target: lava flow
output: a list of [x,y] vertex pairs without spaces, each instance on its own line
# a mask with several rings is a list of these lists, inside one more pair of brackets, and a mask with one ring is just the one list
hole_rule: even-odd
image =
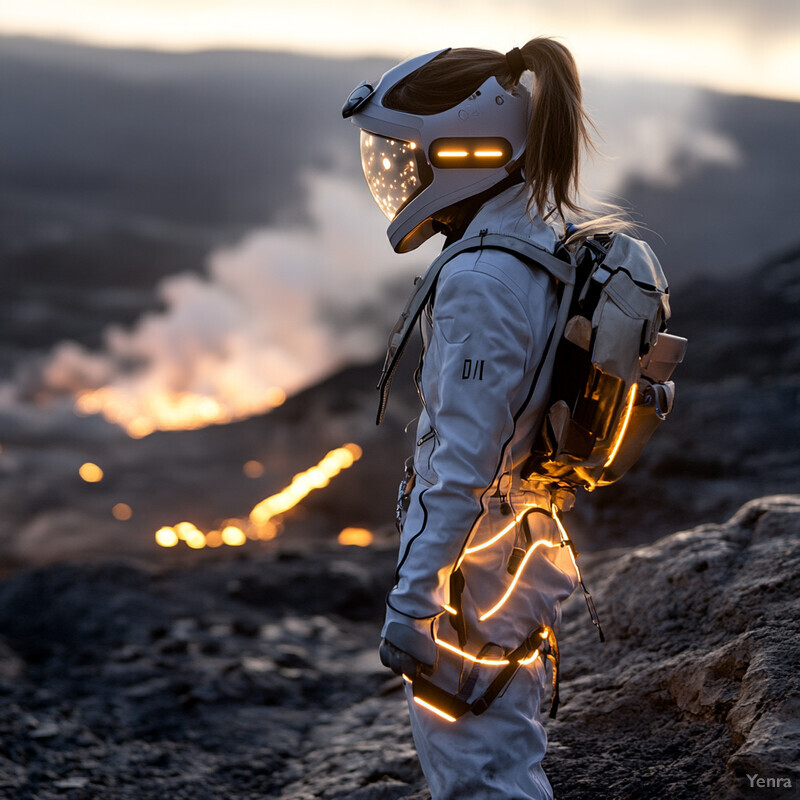
[[222,392],[216,397],[188,392],[150,391],[143,397],[130,397],[124,390],[109,386],[79,394],[75,404],[75,411],[81,415],[102,414],[108,421],[122,426],[131,438],[142,438],[157,430],[186,430],[202,428],[214,424],[223,424],[265,413],[282,404],[286,398],[286,393],[277,386],[250,398],[242,396],[242,391]]
[[184,541],[192,550],[224,545],[241,546],[249,539],[268,540],[274,538],[278,529],[274,519],[294,507],[312,491],[327,486],[332,478],[353,465],[362,455],[362,449],[356,444],[350,443],[327,453],[319,463],[307,470],[296,475],[284,489],[258,503],[251,511],[247,520],[228,520],[217,529],[204,532],[188,521],[160,528],[155,535],[156,543],[162,547],[173,547]]

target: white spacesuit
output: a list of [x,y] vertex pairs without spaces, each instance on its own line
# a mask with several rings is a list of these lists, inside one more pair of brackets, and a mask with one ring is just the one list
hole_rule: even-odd
[[[548,273],[504,251],[486,250],[458,255],[444,267],[438,282],[432,319],[426,315],[423,330],[425,350],[420,389],[425,406],[419,418],[414,463],[416,479],[402,533],[395,588],[389,593],[383,636],[424,663],[439,662],[429,681],[468,702],[481,695],[503,667],[504,658],[542,625],[557,630],[560,602],[572,593],[578,580],[572,555],[551,516],[549,495],[527,490],[518,477],[549,395],[549,375],[541,374],[532,386],[557,310],[556,286]],[[541,656],[520,669],[505,689],[480,716],[467,713],[453,724],[418,703],[410,702],[412,722],[420,758],[434,798],[549,797],[549,786],[539,764],[545,750],[545,734],[537,720],[545,673]],[[508,189],[481,208],[464,237],[483,231],[521,235],[551,252],[556,242],[554,232],[537,217],[529,220],[519,185]],[[454,597],[452,576],[457,564],[464,583],[459,599]],[[513,576],[508,570],[515,547],[526,551]],[[525,512],[531,542],[521,541],[519,517]],[[481,784],[464,785],[463,779],[477,772],[484,776]],[[489,764],[492,772],[475,766]]]
[[[435,298],[423,315],[424,355],[419,387],[424,406],[418,419],[413,484],[402,529],[395,585],[388,595],[383,637],[388,666],[405,673],[414,739],[433,800],[528,800],[553,796],[540,764],[546,748],[546,735],[538,719],[546,677],[546,656],[554,656],[561,603],[579,583],[572,549],[564,545],[548,492],[521,481],[520,473],[549,397],[550,375],[541,367],[558,309],[557,284],[547,270],[516,254],[496,248],[460,253],[445,265],[436,283]],[[525,146],[530,97],[524,91],[504,91],[492,76],[463,104],[439,114],[416,117],[383,107],[382,99],[394,84],[437,56],[436,52],[407,62],[384,75],[375,89],[365,84],[355,90],[342,112],[362,128],[362,163],[371,191],[391,222],[388,236],[398,253],[414,247],[437,230],[432,212],[476,195],[488,196],[459,238],[496,233],[513,234],[552,254],[558,235],[534,211],[529,214],[523,180],[507,181]],[[444,158],[482,158],[484,153],[502,162],[458,170],[442,163]],[[493,196],[490,188],[507,186]]]

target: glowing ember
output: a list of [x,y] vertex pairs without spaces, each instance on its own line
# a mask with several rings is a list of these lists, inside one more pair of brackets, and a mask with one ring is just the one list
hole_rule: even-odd
[[146,395],[133,398],[122,389],[112,386],[107,386],[96,390],[84,392],[76,398],[75,411],[81,415],[102,414],[107,420],[123,427],[132,438],[141,438],[157,430],[185,430],[202,428],[212,424],[222,424],[267,412],[284,403],[287,395],[278,387],[273,387],[263,394],[251,400],[242,397],[240,391],[231,390],[230,396],[222,395],[213,397],[187,392],[177,393],[161,390],[154,390]]
[[369,547],[373,542],[374,538],[372,534],[368,529],[349,527],[342,530],[338,536],[338,541],[340,545],[347,546]]
[[264,466],[258,461],[252,460],[247,462],[243,466],[243,471],[246,476],[253,479],[261,477],[264,473]]
[[174,529],[179,539],[186,541],[190,538],[194,537],[199,531],[195,525],[189,522],[183,521],[174,526]]
[[223,544],[222,533],[218,530],[212,530],[206,534],[206,544],[208,547],[215,548],[219,547]]
[[186,538],[186,544],[192,549],[203,549],[206,545],[205,535],[199,531],[197,531]]
[[[328,453],[317,465],[295,476],[287,487],[257,504],[250,513],[248,521],[229,521],[221,531],[215,529],[204,535],[192,522],[182,521],[172,527],[162,527],[155,535],[157,545],[164,547],[173,547],[183,540],[190,548],[217,547],[223,544],[230,546],[242,546],[248,538],[266,541],[274,538],[278,532],[278,524],[272,519],[294,507],[313,490],[327,486],[331,479],[354,464],[363,455],[359,445],[349,443]],[[363,529],[348,528],[341,532],[339,540],[342,544],[369,545],[372,541],[372,533]],[[256,464],[264,470],[260,462],[248,462],[248,464]]]
[[132,515],[132,509],[127,503],[116,503],[111,511],[114,518],[120,521],[126,521],[131,519]]
[[79,469],[79,475],[86,483],[97,483],[103,480],[104,474],[102,469],[94,463],[86,462]]
[[232,546],[240,546],[245,544],[247,538],[244,532],[239,527],[233,526],[229,526],[224,528],[221,534],[222,542],[227,545]]
[[156,542],[162,547],[168,548],[169,547],[173,547],[177,545],[179,541],[179,537],[174,529],[170,527],[163,527],[157,531],[155,535]]

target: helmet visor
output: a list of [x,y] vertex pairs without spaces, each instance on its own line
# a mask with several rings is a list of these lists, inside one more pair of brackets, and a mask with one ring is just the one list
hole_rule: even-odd
[[361,152],[362,168],[373,197],[387,218],[391,221],[403,207],[427,187],[433,181],[433,173],[421,150],[413,142],[391,139],[361,130]]

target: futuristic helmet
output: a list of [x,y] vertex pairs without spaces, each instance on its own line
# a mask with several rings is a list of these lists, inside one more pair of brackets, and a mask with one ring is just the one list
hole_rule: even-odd
[[507,92],[492,75],[470,96],[446,111],[427,115],[417,115],[386,108],[383,103],[385,96],[396,84],[450,48],[409,59],[387,71],[374,88],[365,81],[354,89],[342,109],[342,114],[361,129],[361,151],[362,167],[373,198],[391,223],[386,231],[392,246],[397,253],[412,251],[435,233],[434,215],[452,205],[487,190],[516,170],[525,148],[529,119],[530,95],[524,87]]

